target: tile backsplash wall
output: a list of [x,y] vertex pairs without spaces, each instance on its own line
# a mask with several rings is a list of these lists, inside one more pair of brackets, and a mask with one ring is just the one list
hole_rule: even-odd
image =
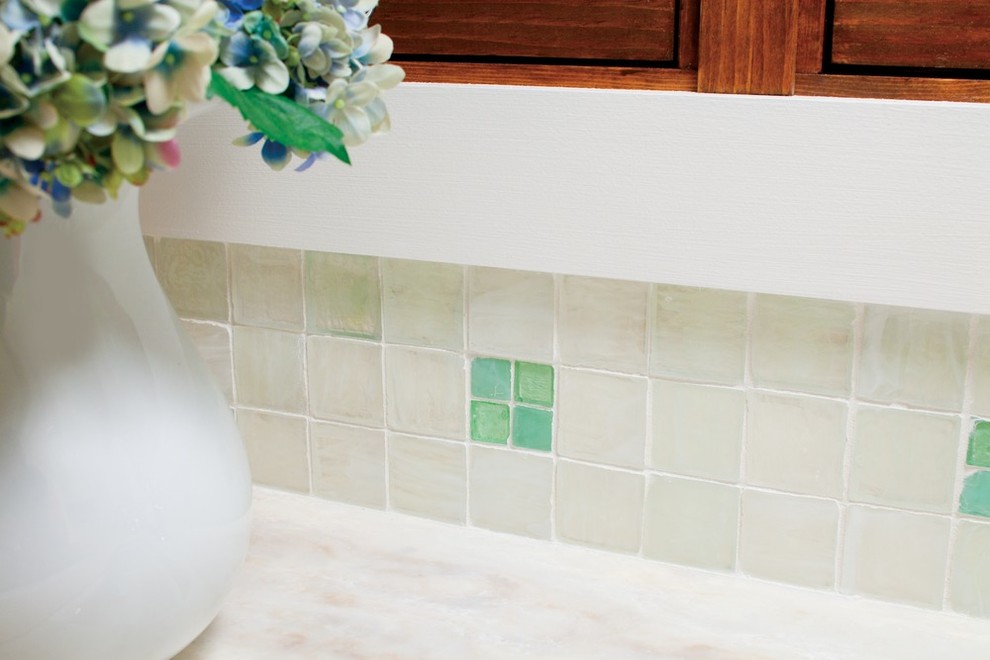
[[257,482],[330,499],[537,538],[586,545],[656,560],[990,617],[990,421],[990,339],[990,319],[960,314],[506,270],[161,238],[146,241],[166,291],[235,410]]

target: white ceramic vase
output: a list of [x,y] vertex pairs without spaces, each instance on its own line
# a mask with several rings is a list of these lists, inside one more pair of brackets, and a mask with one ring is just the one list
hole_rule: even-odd
[[75,204],[72,216],[66,220],[49,211],[20,238],[0,241],[0,659],[153,660],[171,658],[196,637],[215,616],[247,551],[250,511],[250,478],[244,451],[229,409],[159,286],[146,253],[138,220],[138,191],[128,186],[119,198],[102,205]]

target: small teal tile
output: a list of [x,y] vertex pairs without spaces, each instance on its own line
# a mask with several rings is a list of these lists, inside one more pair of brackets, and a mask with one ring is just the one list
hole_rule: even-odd
[[966,478],[960,500],[960,512],[964,514],[990,517],[990,471],[978,471]]
[[471,393],[473,397],[500,400],[509,400],[511,391],[511,369],[509,361],[489,358],[477,358],[472,361],[471,374]]
[[508,405],[483,401],[471,400],[471,438],[475,441],[498,444],[507,444],[510,430],[510,414]]
[[515,386],[514,393],[516,401],[552,408],[554,400],[554,378],[553,367],[549,365],[525,362],[516,362]]
[[552,411],[522,406],[518,406],[513,409],[512,444],[516,447],[550,452],[552,443]]
[[967,462],[969,465],[982,467],[990,467],[990,421],[982,420],[977,420],[975,423],[969,438],[969,444],[967,454]]

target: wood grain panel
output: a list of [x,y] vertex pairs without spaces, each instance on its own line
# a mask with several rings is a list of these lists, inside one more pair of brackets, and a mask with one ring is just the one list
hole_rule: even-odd
[[831,61],[836,64],[975,69],[990,68],[990,3],[985,0],[835,0]]
[[817,73],[822,71],[824,60],[824,44],[825,34],[826,0],[798,0],[798,26],[796,71],[806,73]]
[[677,33],[678,45],[677,64],[679,68],[696,70],[698,61],[698,47],[700,12],[700,0],[680,0]]
[[886,76],[834,75],[805,74],[799,73],[796,78],[795,93],[799,95],[816,96],[871,98],[990,103],[990,80],[980,80]]
[[404,55],[480,58],[484,57],[561,58],[568,59],[661,62],[673,62],[675,55],[675,0],[382,0],[373,18],[394,41],[398,60]]
[[697,87],[697,75],[694,71],[668,68],[540,65],[542,64],[495,64],[428,62],[402,62],[407,82],[430,82],[588,88],[677,91],[695,91]]
[[698,78],[701,92],[770,94],[784,95],[793,93],[797,46],[797,0],[705,0],[701,6]]

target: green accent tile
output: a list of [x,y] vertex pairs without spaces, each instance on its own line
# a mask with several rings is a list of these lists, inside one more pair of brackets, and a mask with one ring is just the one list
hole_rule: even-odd
[[553,367],[549,365],[525,362],[516,362],[515,386],[514,395],[516,401],[548,407],[552,407],[554,400],[554,378]]
[[547,410],[518,406],[513,410],[512,444],[516,447],[546,451],[550,451],[552,443],[552,412]]
[[967,456],[967,464],[975,466],[990,467],[990,421],[982,420],[977,420],[970,435]]
[[381,320],[381,291],[378,258],[370,257],[306,251],[304,264],[306,328],[310,333],[339,335],[375,339],[380,339],[382,335]]
[[506,444],[509,436],[510,414],[508,405],[481,401],[471,400],[471,436],[473,440],[483,442],[499,444]]
[[990,517],[990,471],[978,471],[966,478],[960,500],[960,512],[964,514]]
[[471,376],[471,394],[475,397],[500,400],[509,400],[511,389],[511,366],[509,361],[505,360],[486,358],[477,358],[472,361]]

